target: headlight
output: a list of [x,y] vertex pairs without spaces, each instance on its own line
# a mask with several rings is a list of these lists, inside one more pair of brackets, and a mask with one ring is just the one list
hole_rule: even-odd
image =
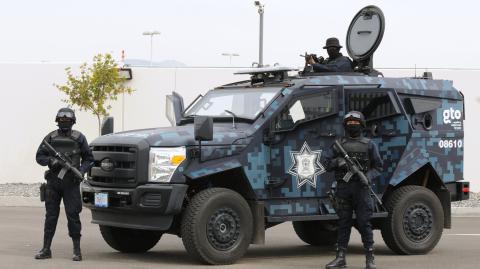
[[179,147],[175,148],[151,148],[149,155],[149,182],[170,182],[171,177],[174,172],[179,165],[185,160],[186,156],[186,151],[185,147]]

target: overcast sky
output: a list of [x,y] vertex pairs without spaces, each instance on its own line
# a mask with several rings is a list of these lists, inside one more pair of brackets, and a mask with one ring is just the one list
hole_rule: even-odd
[[[58,61],[65,62],[85,62],[97,53],[111,52],[119,59],[121,51],[125,50],[127,58],[138,58],[149,59],[150,39],[141,35],[144,30],[158,30],[162,34],[154,39],[154,61],[174,59],[191,66],[228,66],[228,59],[220,54],[224,52],[234,52],[241,55],[233,60],[234,66],[248,66],[258,59],[258,14],[252,0],[153,1],[93,0],[72,1],[58,0],[18,0],[12,1],[0,0],[2,4],[0,10],[0,62]],[[306,51],[324,54],[322,48],[327,37],[338,36],[344,45],[347,28],[353,16],[364,6],[374,4],[382,9],[386,18],[386,29],[383,41],[375,55],[375,65],[381,67],[443,67],[480,68],[479,32],[480,18],[478,1],[408,1],[369,1],[353,0],[347,1],[291,0],[265,0],[265,20],[264,63],[271,64],[278,62],[284,65],[300,66],[304,64],[298,55]]]

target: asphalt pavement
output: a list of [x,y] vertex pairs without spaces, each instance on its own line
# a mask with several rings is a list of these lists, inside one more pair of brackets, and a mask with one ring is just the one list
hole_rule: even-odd
[[[267,230],[265,245],[251,245],[245,257],[232,266],[210,266],[200,265],[186,253],[180,238],[172,235],[164,235],[158,244],[149,252],[142,254],[123,254],[112,249],[104,242],[96,225],[90,223],[91,217],[89,210],[84,209],[82,216],[83,231],[82,246],[84,262],[71,262],[71,244],[66,225],[66,219],[63,208],[52,247],[53,259],[37,261],[32,257],[42,246],[44,209],[37,207],[0,207],[0,269],[18,268],[27,269],[33,268],[37,269],[46,268],[51,269],[62,268],[119,269],[126,268],[130,269],[167,268],[273,268],[322,268],[334,255],[334,251],[327,247],[313,247],[307,245],[297,238],[290,223],[285,223]],[[437,269],[446,268],[464,269],[471,268],[480,268],[480,217],[454,217],[452,229],[444,230],[444,234],[436,248],[426,255],[408,256],[396,255],[385,246],[379,231],[375,231],[377,268],[400,268],[433,268]],[[348,253],[347,260],[350,268],[364,268],[364,257],[359,234],[354,230]]]

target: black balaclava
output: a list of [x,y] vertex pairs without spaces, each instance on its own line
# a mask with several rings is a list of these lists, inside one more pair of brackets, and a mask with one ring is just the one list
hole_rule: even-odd
[[327,47],[327,52],[329,56],[330,59],[336,59],[339,55],[340,57],[340,48],[336,47],[329,47],[328,49]]
[[[345,130],[348,135],[349,136],[353,138],[361,136],[363,128],[365,127],[365,118],[363,114],[361,112],[357,111],[349,111],[345,116],[343,122]],[[355,121],[359,123],[357,124],[346,124],[350,121]]]
[[361,124],[352,124],[350,125],[346,125],[345,128],[346,131],[349,136],[353,138],[358,137],[360,136],[363,128],[362,128]]
[[74,123],[70,120],[68,121],[59,121],[57,125],[58,125],[59,129],[63,132],[66,133],[70,131],[71,131],[73,124]]

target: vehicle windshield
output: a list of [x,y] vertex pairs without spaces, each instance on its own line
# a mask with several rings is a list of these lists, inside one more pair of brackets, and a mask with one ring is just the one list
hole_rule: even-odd
[[277,93],[281,88],[257,88],[255,89],[223,89],[210,91],[189,109],[185,114],[186,117],[199,115],[217,117],[231,117],[231,115],[224,110],[228,110],[234,113],[237,117],[249,119],[255,119],[258,114],[262,111]]

